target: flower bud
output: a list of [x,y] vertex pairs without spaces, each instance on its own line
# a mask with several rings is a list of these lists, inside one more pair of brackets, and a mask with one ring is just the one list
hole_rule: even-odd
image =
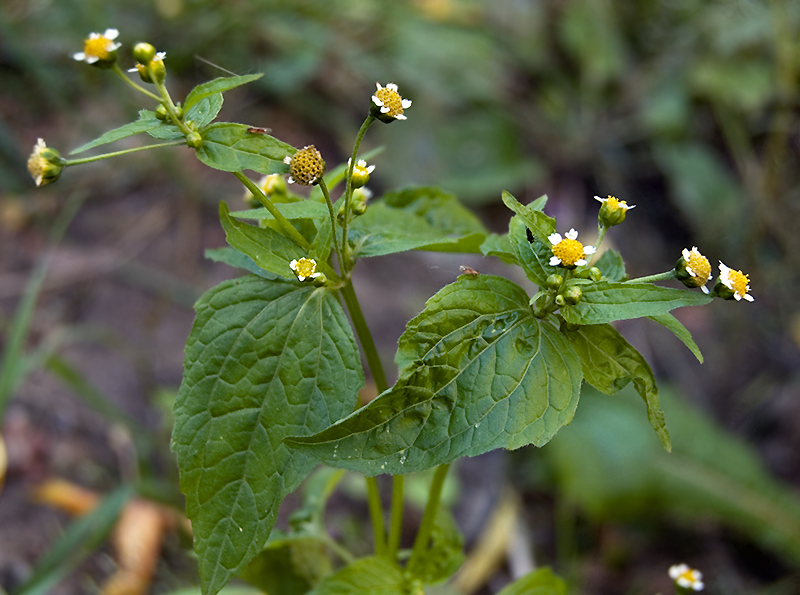
[[561,295],[557,296],[556,300],[563,295],[564,300],[567,305],[575,305],[581,300],[582,296],[582,290],[577,285],[573,285],[568,287],[563,291]]
[[556,290],[560,287],[563,282],[563,276],[558,274],[552,274],[547,277],[545,284],[548,289]]
[[39,138],[27,162],[28,169],[37,186],[42,186],[54,182],[59,178],[64,166],[64,162],[57,150],[47,147],[43,139]]
[[152,44],[141,42],[135,45],[133,49],[133,58],[139,63],[146,66],[155,57],[156,53],[155,47]]
[[327,276],[323,273],[319,273],[314,277],[312,279],[312,284],[317,287],[321,287],[327,284]]
[[625,220],[627,210],[634,208],[636,205],[629,205],[624,201],[620,201],[611,195],[604,199],[596,196],[594,198],[602,203],[598,216],[598,219],[601,225],[607,228],[620,224]]
[[567,303],[565,296],[562,294],[558,294],[555,298],[555,304],[560,307],[564,307]]
[[188,146],[195,149],[199,149],[203,144],[203,138],[200,133],[196,131],[191,131],[186,137],[186,142]]
[[373,164],[368,166],[366,160],[358,160],[353,169],[351,181],[352,187],[357,189],[366,185],[369,181],[370,174],[374,171],[375,167]]

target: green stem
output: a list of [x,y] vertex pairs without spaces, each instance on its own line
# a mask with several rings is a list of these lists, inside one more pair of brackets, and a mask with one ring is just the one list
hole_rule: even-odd
[[62,163],[65,167],[68,166],[79,165],[136,152],[146,150],[157,148],[184,145],[186,141],[182,140],[154,144],[118,151],[80,159],[63,159]]
[[162,98],[161,102],[168,114],[174,125],[178,127],[185,136],[193,132],[182,118],[178,116],[175,105],[166,87],[163,82],[157,82],[155,73],[152,72],[152,68],[148,65],[148,70],[153,78],[155,86]]
[[[345,202],[342,238],[342,244],[343,250],[347,251],[348,247],[348,241],[347,230],[350,213],[351,200],[353,192],[352,181],[353,170],[357,160],[360,145],[367,131],[376,118],[370,114],[365,120],[359,130],[355,141],[351,158],[348,165],[346,180],[346,189],[344,197]],[[346,257],[345,263],[346,269],[342,270],[342,275],[345,276],[351,268],[351,263],[348,262]]]
[[326,532],[322,530],[320,537],[329,548],[332,551],[344,562],[349,565],[356,560],[355,556],[347,549],[337,542]]
[[402,530],[403,516],[404,475],[397,475],[393,477],[393,485],[391,515],[390,530],[389,535],[387,556],[391,559],[395,558],[399,550]]
[[638,278],[632,279],[624,282],[628,283],[651,283],[656,281],[669,280],[677,279],[677,275],[674,269],[667,272],[662,273]]
[[336,232],[336,219],[332,201],[326,184],[322,176],[319,181],[319,186],[322,192],[328,207],[332,230],[332,236],[335,250],[339,264],[339,270],[343,273],[343,263],[342,254],[340,250]]
[[161,98],[136,83],[128,77],[126,73],[121,69],[119,65],[115,62],[112,68],[113,72],[119,76],[124,82],[136,90],[142,93],[160,103],[163,102]]
[[595,246],[595,254],[599,254],[599,249],[604,237],[608,230],[608,227],[598,222],[598,238]]
[[450,464],[439,465],[436,469],[430,490],[429,498],[412,551],[411,557],[408,564],[408,568],[413,568],[415,564],[418,564],[427,549],[437,512],[438,512],[442,489]]
[[369,510],[373,528],[375,547],[375,554],[382,557],[386,552],[386,538],[383,514],[377,483],[375,477],[365,477],[366,481]]
[[232,172],[235,177],[252,193],[278,222],[286,234],[308,253],[311,249],[311,245],[278,210],[265,194],[261,188],[241,172]]
[[341,291],[343,297],[357,335],[361,344],[369,368],[379,394],[388,389],[388,382],[373,339],[362,312],[351,281],[348,279]]

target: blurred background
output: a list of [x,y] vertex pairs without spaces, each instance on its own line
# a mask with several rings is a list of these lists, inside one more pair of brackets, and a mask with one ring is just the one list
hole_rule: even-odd
[[[462,593],[490,594],[533,565],[552,565],[576,594],[671,593],[666,568],[681,561],[703,570],[710,594],[800,594],[800,276],[800,193],[799,140],[800,4],[794,0],[396,0],[165,0],[100,2],[93,0],[4,0],[0,13],[0,426],[5,483],[0,494],[0,592],[97,593],[121,564],[117,551],[104,540],[132,485],[151,502],[181,508],[175,464],[169,449],[170,410],[182,373],[183,345],[193,321],[192,305],[203,291],[238,272],[203,259],[204,250],[225,244],[216,213],[220,199],[242,208],[240,185],[230,176],[201,166],[187,149],[160,150],[66,170],[58,183],[36,190],[24,164],[39,136],[63,154],[154,107],[111,74],[71,60],[90,31],[119,28],[121,66],[133,66],[129,51],[140,40],[167,52],[168,86],[176,100],[202,81],[230,73],[265,73],[259,81],[227,94],[221,118],[273,129],[273,135],[296,146],[316,144],[330,166],[346,160],[376,83],[395,82],[413,103],[406,122],[371,128],[363,150],[381,147],[370,186],[376,195],[403,184],[441,185],[474,209],[491,231],[503,233],[511,216],[499,200],[504,188],[525,203],[545,193],[561,231],[575,226],[585,238],[596,230],[597,196],[614,195],[638,207],[606,239],[625,257],[631,277],[670,270],[682,249],[697,246],[705,256],[749,274],[754,303],[721,302],[677,313],[706,356],[702,365],[666,331],[649,321],[620,323],[619,330],[647,357],[658,377],[675,451],[663,453],[637,394],[627,391],[611,398],[585,391],[574,422],[544,448],[494,453],[461,462],[448,495],[470,550],[488,563],[479,569],[472,558],[457,584]],[[387,367],[406,323],[440,287],[456,279],[461,264],[526,281],[501,263],[475,256],[416,253],[362,261],[355,274],[357,290]],[[152,548],[156,573],[141,592],[167,593],[196,584],[189,537],[166,521]],[[366,506],[358,487],[347,482],[330,504],[331,531],[358,552],[367,553]],[[54,478],[66,479],[103,503],[82,526],[36,487]],[[145,141],[136,136],[111,147],[132,147]]]

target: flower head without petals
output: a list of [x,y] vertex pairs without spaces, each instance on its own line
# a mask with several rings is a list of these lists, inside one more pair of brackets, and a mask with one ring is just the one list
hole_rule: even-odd
[[63,164],[59,152],[54,149],[48,148],[44,140],[39,138],[30,155],[27,164],[28,169],[37,186],[42,186],[56,181],[60,175],[63,168]]
[[560,266],[566,268],[573,268],[587,264],[586,256],[594,254],[596,250],[594,246],[585,246],[577,240],[578,233],[575,229],[571,229],[566,233],[564,238],[558,233],[551,234],[548,238],[552,245],[551,251],[554,253],[549,262],[550,266]]
[[743,299],[750,302],[754,302],[754,298],[747,292],[750,290],[749,281],[749,276],[742,273],[742,271],[731,269],[719,261],[720,275],[717,283],[725,287],[728,291],[724,293],[730,294],[730,297],[723,295],[719,288],[715,286],[715,293],[726,299],[735,299],[739,301]]
[[411,106],[412,101],[407,99],[403,99],[398,92],[397,84],[389,83],[383,88],[380,83],[376,83],[377,88],[376,92],[372,96],[372,105],[371,112],[373,116],[385,123],[389,123],[395,120],[405,120],[404,110]]
[[73,58],[79,61],[83,61],[89,64],[104,67],[110,67],[117,59],[116,51],[122,44],[112,41],[120,35],[117,29],[108,29],[103,33],[91,33],[84,41],[84,51],[73,54]]
[[670,567],[669,572],[670,577],[678,587],[684,590],[702,591],[704,588],[704,584],[702,581],[702,572],[691,568],[685,564],[678,564]]
[[285,156],[284,163],[289,165],[289,173],[288,182],[307,186],[317,184],[319,180],[325,171],[325,163],[319,151],[313,145],[309,145],[298,151],[292,156]]
[[302,282],[308,279],[314,279],[320,276],[322,274],[316,271],[317,264],[315,260],[304,257],[298,260],[294,259],[288,264],[295,274],[298,280]]

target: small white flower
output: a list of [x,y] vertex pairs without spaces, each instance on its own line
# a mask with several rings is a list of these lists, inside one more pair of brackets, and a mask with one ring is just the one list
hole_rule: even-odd
[[577,240],[578,232],[573,228],[566,233],[564,238],[558,233],[553,233],[547,238],[551,242],[553,255],[549,262],[550,266],[559,266],[570,267],[583,266],[587,264],[586,256],[596,253],[596,248],[592,246],[585,246]]
[[117,29],[108,29],[103,33],[92,33],[84,41],[84,51],[73,54],[73,58],[78,61],[83,61],[89,64],[93,64],[101,60],[108,60],[111,53],[117,50],[122,44],[112,41],[118,37],[119,33]]
[[695,591],[702,591],[704,588],[704,584],[702,581],[702,572],[691,568],[685,564],[678,564],[670,567],[669,572],[670,578],[680,587],[684,589],[691,589]]
[[407,119],[403,112],[411,106],[412,100],[404,99],[399,95],[397,85],[393,83],[389,83],[383,88],[380,83],[376,83],[377,90],[372,96],[372,101],[375,106],[379,108],[382,120],[387,121],[391,121],[392,119],[403,120]]
[[319,277],[321,273],[316,272],[316,260],[307,258],[304,257],[299,260],[293,259],[289,264],[290,267],[295,274],[298,280],[302,282],[308,279],[313,279]]
[[752,303],[755,299],[747,292],[750,290],[749,281],[749,276],[739,271],[731,269],[719,261],[720,275],[719,280],[729,289],[733,292],[734,298],[738,301],[744,299]]

